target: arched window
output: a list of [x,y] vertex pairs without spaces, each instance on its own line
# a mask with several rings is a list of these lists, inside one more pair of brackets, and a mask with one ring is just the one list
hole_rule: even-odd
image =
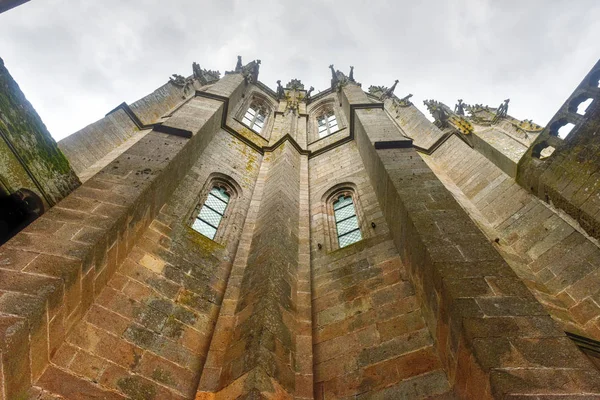
[[361,240],[362,238],[355,206],[352,196],[348,192],[340,195],[333,203],[333,207],[338,243],[340,248],[344,247]]
[[192,229],[213,240],[224,216],[231,197],[229,190],[223,185],[216,184],[209,192],[203,205],[196,208],[201,208],[195,213],[196,217],[192,224]]
[[566,118],[562,118],[555,121],[550,125],[549,131],[549,135],[557,137],[563,140],[567,138],[575,126],[575,124],[571,123]]
[[268,112],[266,107],[258,101],[253,101],[246,111],[242,120],[243,123],[251,129],[258,133],[261,133],[264,127]]
[[317,117],[317,121],[319,138],[322,138],[338,131],[339,129],[338,124],[334,110],[328,110]]

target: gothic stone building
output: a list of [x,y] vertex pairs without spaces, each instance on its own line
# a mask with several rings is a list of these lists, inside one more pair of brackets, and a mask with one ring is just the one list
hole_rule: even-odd
[[405,97],[394,95],[395,86],[362,88],[352,75],[331,69],[331,88],[316,94],[295,79],[273,91],[258,80],[260,60],[243,65],[240,58],[235,69],[223,75],[194,66],[191,77],[175,76],[159,89],[133,104],[122,104],[101,119],[56,144],[3,66],[0,72],[0,143],[2,196],[25,208],[25,220],[7,229],[0,252],[0,399],[26,399],[600,399],[600,247],[600,63],[596,64],[546,128],[508,115],[508,99],[497,108],[459,103],[454,109],[435,101],[425,102],[435,119],[433,124]]

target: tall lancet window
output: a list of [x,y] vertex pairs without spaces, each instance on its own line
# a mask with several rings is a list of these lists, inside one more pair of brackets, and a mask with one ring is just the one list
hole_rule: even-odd
[[333,110],[330,111],[323,114],[317,118],[318,128],[319,137],[321,138],[329,135],[339,130],[339,129],[335,114]]
[[265,108],[256,103],[252,103],[246,112],[243,118],[242,122],[246,125],[251,129],[258,133],[262,132],[265,122],[267,113]]
[[339,246],[341,248],[361,240],[362,239],[355,207],[352,197],[348,195],[340,195],[333,205],[336,226]]
[[230,199],[230,196],[225,188],[221,187],[214,187],[208,194],[205,202],[202,206],[195,220],[192,225],[192,228],[198,232],[213,240],[218,229]]

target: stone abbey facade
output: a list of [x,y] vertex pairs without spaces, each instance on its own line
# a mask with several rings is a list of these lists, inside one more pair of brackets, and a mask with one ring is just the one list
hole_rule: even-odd
[[[1,199],[10,198],[29,212],[23,222],[7,228],[0,252],[0,399],[525,399],[600,399],[600,101],[600,62],[596,64],[546,128],[510,117],[508,98],[497,108],[460,102],[453,108],[434,100],[425,102],[436,122],[431,123],[396,86],[362,88],[351,67],[348,76],[330,65],[331,87],[317,94],[295,79],[273,91],[259,80],[260,60],[244,64],[240,57],[235,69],[222,75],[194,64],[191,77],[175,75],[166,84],[132,105],[123,103],[100,120],[55,144],[3,65],[0,74],[0,115]],[[38,208],[23,206],[25,195],[37,199]]]

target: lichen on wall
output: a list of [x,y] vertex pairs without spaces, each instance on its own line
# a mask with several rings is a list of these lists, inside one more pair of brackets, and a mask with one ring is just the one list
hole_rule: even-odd
[[[46,202],[51,206],[66,196],[80,184],[79,180],[71,168],[68,161],[58,148],[55,142],[32,105],[28,102],[18,85],[11,76],[5,67],[2,59],[0,59],[0,139],[5,147],[13,153],[13,157],[3,151],[1,157],[12,160],[13,176],[18,175],[22,177],[27,176],[31,185],[27,188],[41,193]],[[13,190],[19,189],[23,182],[11,182],[11,176],[2,177]],[[17,173],[13,170],[19,166],[13,165],[15,158],[23,171]]]

